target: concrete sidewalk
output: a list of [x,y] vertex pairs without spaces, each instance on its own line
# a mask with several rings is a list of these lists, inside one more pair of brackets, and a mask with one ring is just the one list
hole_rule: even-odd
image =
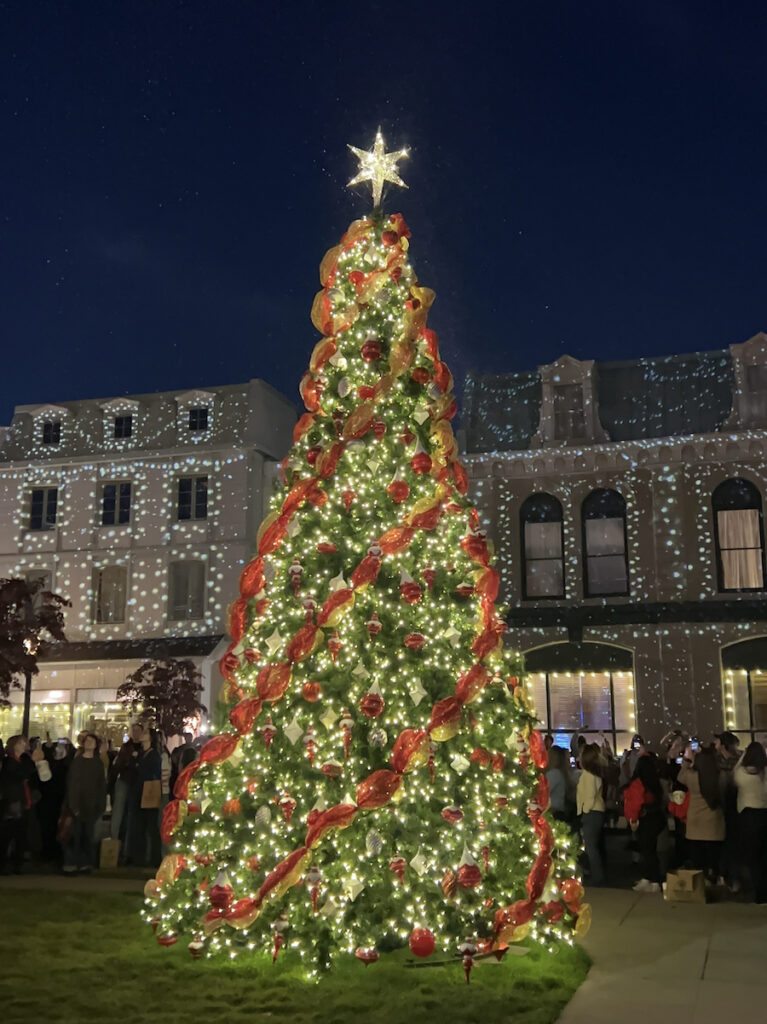
[[627,890],[605,889],[588,891],[587,898],[594,908],[593,926],[583,943],[594,961],[589,975],[559,1018],[559,1024],[613,1024],[618,1019],[668,1020],[678,1024],[720,1024],[721,1020],[741,1019],[763,1020],[767,1011],[767,906],[727,902],[704,905],[667,903],[658,895],[641,895]]

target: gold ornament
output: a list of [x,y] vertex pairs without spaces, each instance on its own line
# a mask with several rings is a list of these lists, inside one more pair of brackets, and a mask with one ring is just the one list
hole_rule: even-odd
[[397,172],[397,162],[410,154],[404,149],[397,152],[386,153],[383,137],[379,126],[372,151],[366,151],[350,145],[348,147],[358,159],[360,165],[358,174],[348,183],[349,187],[368,180],[371,184],[374,207],[378,207],[381,202],[383,186],[386,180],[404,188],[408,187],[402,180]]

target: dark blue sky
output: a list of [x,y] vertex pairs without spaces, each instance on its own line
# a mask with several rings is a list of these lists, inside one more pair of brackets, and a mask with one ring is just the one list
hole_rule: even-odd
[[386,208],[403,212],[413,231],[412,257],[422,282],[438,291],[429,324],[439,330],[444,356],[456,374],[528,368],[562,355],[611,359],[722,347],[767,328],[767,86],[767,4],[745,0],[618,0],[481,4],[273,3],[256,0],[81,2],[21,0],[0,3],[0,137],[2,141],[0,327],[4,358],[0,385],[0,424],[9,422],[14,404],[191,387],[263,377],[293,398],[316,336],[309,319],[320,258],[353,218],[366,210],[369,192],[344,189],[357,166],[345,143],[369,147],[380,121],[390,148],[409,145],[413,158],[401,166],[410,191],[389,191]]

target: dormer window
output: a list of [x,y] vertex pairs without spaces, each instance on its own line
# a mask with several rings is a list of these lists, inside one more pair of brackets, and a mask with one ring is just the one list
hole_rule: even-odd
[[583,439],[586,435],[583,395],[583,386],[579,384],[554,385],[553,391],[554,405],[554,435],[556,440]]
[[44,421],[42,427],[42,440],[44,445],[57,445],[60,443],[61,431],[61,421]]
[[130,438],[132,434],[133,419],[132,415],[119,415],[114,417],[114,438],[119,439]]
[[195,389],[187,392],[180,393],[175,396],[177,407],[177,437],[179,442],[184,445],[197,445],[206,443],[214,431],[217,412],[216,407],[216,393],[200,389]]
[[132,447],[136,442],[136,437],[141,435],[143,422],[142,415],[142,408],[139,402],[130,398],[114,398],[101,404],[103,439],[105,446],[121,450]]
[[763,393],[767,392],[767,364],[749,365],[745,367],[747,387],[750,392],[759,393]]
[[564,445],[582,442],[600,443],[608,439],[597,415],[594,361],[580,361],[566,355],[559,358],[556,362],[539,367],[541,386],[541,403],[538,430],[531,442],[532,447],[551,445]]
[[207,431],[208,427],[208,406],[198,406],[189,409],[188,418],[188,428],[190,432],[199,433]]

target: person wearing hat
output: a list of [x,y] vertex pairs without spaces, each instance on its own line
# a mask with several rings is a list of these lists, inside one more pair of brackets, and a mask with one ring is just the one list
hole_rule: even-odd
[[722,850],[721,871],[718,883],[726,886],[733,892],[738,892],[740,888],[741,860],[739,846],[739,822],[737,804],[737,791],[734,780],[733,771],[741,756],[738,737],[730,731],[726,730],[714,735],[714,747],[716,754],[722,793],[722,806],[725,817],[726,834]]

